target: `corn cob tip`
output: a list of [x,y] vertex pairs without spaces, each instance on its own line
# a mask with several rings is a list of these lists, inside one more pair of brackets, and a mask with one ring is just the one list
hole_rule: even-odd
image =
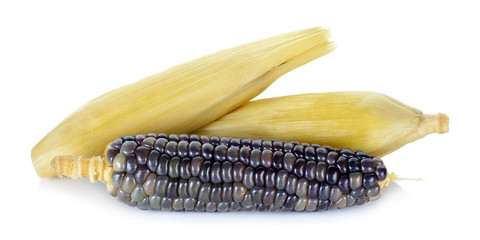
[[66,155],[68,156],[57,156],[52,160],[50,165],[52,170],[56,176],[61,177],[68,177],[74,179],[89,177],[90,182],[100,181],[105,182],[106,179],[108,179],[110,166],[108,167],[105,159],[99,156],[93,157],[89,157]]
[[446,114],[440,113],[439,113],[435,115],[433,114],[424,114],[421,119],[421,125],[424,127],[419,129],[425,131],[428,133],[436,133],[441,134],[445,133],[449,131],[449,118]]

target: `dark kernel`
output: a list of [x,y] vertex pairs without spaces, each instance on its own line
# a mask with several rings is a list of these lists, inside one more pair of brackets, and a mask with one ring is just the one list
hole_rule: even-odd
[[326,157],[328,153],[328,149],[327,151],[325,148],[318,148],[317,147],[316,152],[317,161],[325,162],[326,161]]
[[186,198],[190,197],[188,191],[188,183],[189,183],[187,179],[180,179],[178,183],[178,194],[180,198]]
[[295,190],[296,195],[300,198],[305,198],[307,195],[308,188],[309,182],[306,178],[300,178],[298,181],[296,191]]
[[189,140],[190,142],[197,141],[199,142],[200,141],[200,137],[198,135],[192,134],[194,135],[190,135],[190,139]]
[[[188,192],[190,196],[191,197],[195,198],[198,197],[198,194],[200,190],[202,183],[199,178],[195,177],[193,177],[188,180]],[[158,179],[157,180],[158,182]]]
[[126,135],[128,136],[124,136],[123,139],[124,142],[129,141],[134,141],[134,137],[130,135]]
[[200,172],[199,177],[201,181],[207,183],[205,182],[210,182],[211,163],[210,161],[205,161],[203,164]]
[[174,157],[170,159],[168,169],[168,173],[169,177],[174,178],[179,178],[180,164],[181,159],[178,157]]
[[289,194],[294,194],[296,190],[298,179],[294,174],[289,174],[288,178],[286,182],[285,191]]
[[169,180],[170,179],[166,176],[157,176],[157,178],[155,188],[155,193],[160,196],[165,197],[167,193],[167,188]]
[[106,154],[106,158],[107,160],[109,165],[112,165],[113,164],[113,160],[118,153],[119,153],[119,149],[114,148],[110,147],[107,151]]
[[261,149],[262,144],[260,140],[254,140],[252,141],[251,142],[251,148],[254,149]]
[[216,161],[225,161],[226,159],[226,158],[228,147],[224,145],[219,145],[215,147],[214,152],[214,157]]
[[344,174],[348,172],[348,161],[346,157],[342,156],[340,156],[337,161],[336,164],[336,165],[339,170],[341,174]]
[[240,139],[236,138],[232,138],[231,140],[230,138],[230,146],[236,147],[239,148],[241,146]]
[[257,209],[256,210],[260,212],[266,212],[268,210],[268,206],[262,203],[257,205]]
[[284,143],[283,148],[284,152],[292,152],[292,151],[294,147],[293,143],[289,142],[290,143]]
[[219,162],[213,162],[211,169],[211,174],[210,178],[212,183],[215,184],[221,183],[222,182],[221,173],[222,164]]
[[386,179],[387,175],[387,171],[385,166],[383,165],[377,165],[376,170],[375,168],[375,173],[377,177],[378,181],[382,181]]
[[361,160],[361,171],[364,173],[373,173],[375,170],[374,163],[373,165],[373,160],[369,158],[365,158]]
[[270,206],[274,204],[276,194],[276,190],[273,188],[266,188],[265,190],[264,199],[263,197],[263,202],[266,206]]
[[320,183],[318,181],[314,180],[310,182],[308,188],[307,197],[310,199],[314,199],[318,198],[319,189],[320,187]]
[[182,141],[187,141],[187,143],[190,139],[189,135],[185,134],[181,134],[179,137],[179,140]]
[[240,149],[238,147],[234,146],[230,147],[229,147],[227,151],[227,160],[234,163],[238,161],[239,159],[239,153]]
[[274,206],[279,207],[283,207],[288,195],[285,191],[279,190],[281,191],[277,191],[275,198]]
[[325,181],[326,175],[327,170],[328,166],[326,163],[327,162],[318,162],[316,168],[316,180],[320,182],[321,182]]
[[368,189],[370,189],[375,186],[375,185],[377,181],[376,177],[374,173],[368,173],[364,175],[363,180],[363,186]]
[[265,179],[266,169],[262,167],[258,167],[260,168],[256,168],[254,172],[255,172],[255,178],[254,176],[255,185],[260,186],[265,186]]
[[368,189],[367,194],[367,195],[369,198],[373,198],[379,196],[381,192],[381,190],[378,184],[376,184],[370,189]]
[[351,150],[347,148],[342,148],[344,149],[340,150],[340,155],[345,156],[343,157],[349,158],[354,157],[354,152]]
[[245,195],[247,191],[247,189],[243,184],[239,183],[234,183],[233,186],[233,200],[236,202],[242,202],[244,199]]
[[177,155],[177,147],[178,143],[175,141],[170,141],[166,144],[165,149],[165,153],[172,157]]
[[252,199],[255,204],[259,204],[263,203],[263,199],[264,197],[265,191],[264,187],[256,186],[249,191],[251,191]]
[[250,191],[248,191],[244,194],[244,198],[241,203],[245,210],[247,210],[246,208],[249,206],[255,206],[253,202],[252,196]]
[[341,175],[338,181],[338,185],[342,191],[346,194],[350,193],[350,188],[349,179],[348,175]]
[[306,162],[304,159],[300,158],[295,162],[295,164],[293,169],[293,173],[299,177],[303,177],[305,172]]
[[304,156],[304,146],[302,145],[296,145],[293,149],[293,151],[292,151],[294,155],[298,158],[303,158]]
[[348,164],[349,172],[357,172],[361,171],[361,161],[357,158],[351,158],[348,160]]
[[360,172],[352,172],[354,173],[350,173],[349,176],[350,189],[354,190],[362,186],[363,184],[363,174]]
[[298,197],[296,195],[292,194],[290,195],[288,195],[284,205],[284,208],[290,210],[290,212],[293,208],[298,199]]
[[149,173],[150,175],[150,171],[146,165],[139,165],[137,169],[134,174],[135,179],[138,184],[143,184],[145,182],[148,175]]
[[125,174],[124,172],[113,172],[111,176],[112,185],[116,187],[117,188],[121,188],[122,186],[122,184]]
[[307,180],[311,181],[315,179],[316,177],[316,170],[317,162],[315,161],[308,161],[306,164],[305,171],[305,175],[304,175]]
[[318,196],[319,200],[328,200],[330,196],[330,187],[329,185],[325,183],[321,183],[319,189]]
[[203,183],[201,187],[198,196],[198,200],[201,202],[205,203],[210,202],[210,196],[212,185],[213,184],[207,183]]
[[201,202],[197,202],[195,206],[195,211],[200,212],[205,212],[206,210],[206,204]]
[[170,158],[167,154],[162,154],[159,159],[158,165],[156,170],[156,174],[159,175],[167,175],[168,173],[168,169]]
[[241,162],[236,162],[233,167],[232,175],[233,177],[233,181],[236,182],[242,182],[243,180],[243,174],[244,176],[246,165]]
[[173,141],[178,142],[180,140],[178,136],[179,135],[174,134],[170,134],[168,137],[169,141]]
[[228,147],[229,146],[230,138],[226,137],[221,137],[220,140],[220,145],[223,145]]
[[134,174],[137,168],[137,162],[135,154],[129,154],[126,159],[125,172],[130,174]]
[[273,148],[272,143],[271,141],[263,141],[262,146],[264,150],[268,150],[272,151]]
[[222,190],[222,196],[223,202],[229,203],[233,202],[233,187],[231,183],[223,183]]
[[125,192],[121,189],[119,189],[117,190],[117,194],[116,198],[120,201],[124,203],[126,203],[130,201],[131,199],[130,194]]
[[329,152],[336,152],[338,149],[332,147],[327,145],[323,146],[323,148],[324,148]]
[[283,165],[283,158],[284,160],[283,152],[279,151],[275,151],[272,156],[272,166],[276,169],[282,169]]
[[293,170],[294,165],[297,159],[293,153],[285,153],[283,163],[284,169],[289,172],[292,172]]
[[206,143],[210,143],[210,141],[209,137],[205,136],[201,136],[200,138],[200,142],[204,144]]
[[110,143],[111,148],[120,149],[122,144],[123,144],[123,140],[120,138],[115,139],[111,144]]
[[154,143],[155,145],[156,138],[152,137],[148,137],[142,141],[141,145],[150,148],[148,149],[153,149],[154,147]]
[[268,168],[265,175],[265,186],[268,188],[274,188],[275,186],[276,175],[276,171],[274,169],[270,168]]
[[165,138],[160,138],[158,139],[157,139],[154,145],[154,149],[160,152],[161,153],[165,153],[165,147],[168,142],[169,141]]
[[357,158],[361,159],[365,158],[369,158],[371,156],[361,151],[357,151],[359,150],[355,151],[355,154]]
[[120,149],[120,153],[127,155],[134,153],[136,149],[137,145],[137,143],[136,142],[132,140],[133,141],[127,141],[123,143]]
[[336,152],[329,152],[327,155],[326,159],[326,163],[330,165],[334,165],[336,162],[339,156],[340,155]]
[[315,161],[316,159],[316,157],[315,148],[310,146],[305,148],[305,159],[308,161]]
[[245,164],[246,165],[248,165],[250,161],[249,159],[250,159],[251,148],[249,147],[245,147],[245,146],[240,149],[239,158],[239,160]]
[[135,138],[136,143],[139,145],[141,145],[141,144],[145,138],[145,136],[143,135],[136,135]]
[[272,158],[273,152],[270,150],[263,150],[261,156],[261,165],[266,168],[270,168],[272,165]]
[[152,150],[148,156],[147,165],[151,172],[156,172],[157,166],[158,166],[158,162],[160,157],[160,153],[158,151],[154,150]]
[[262,154],[261,150],[257,149],[253,149],[250,154],[250,166],[251,166],[255,168],[261,165],[261,154]]
[[206,143],[202,145],[202,157],[207,160],[208,160],[212,159],[213,155],[214,147],[213,145],[209,143]]
[[222,163],[222,166],[221,177],[224,183],[229,183],[233,181],[233,176],[232,170],[233,172],[233,166],[231,162],[226,161]]
[[185,179],[189,179],[192,175],[191,174],[191,160],[187,158],[185,158],[181,160],[179,173],[180,177],[181,178]]
[[147,162],[148,156],[150,152],[150,149],[146,147],[142,146],[141,146],[136,149],[135,153],[137,160],[138,163],[141,164],[146,164]]
[[340,175],[340,173],[338,169],[333,165],[329,165],[327,169],[326,176],[326,182],[331,185],[335,185],[337,182]]
[[167,186],[167,197],[173,198],[178,197],[178,179],[170,179]]
[[319,201],[317,208],[317,210],[326,210],[330,204],[330,201],[328,200],[323,200]]
[[185,198],[184,201],[184,205],[185,211],[193,211],[195,208],[197,201],[195,198]]
[[342,190],[338,187],[336,186],[332,186],[331,189],[330,194],[330,198],[328,199],[332,202],[335,202],[339,200],[343,194]]
[[167,139],[168,138],[167,134],[163,133],[159,133],[158,136],[158,138],[162,138]]
[[178,144],[177,149],[177,154],[180,158],[184,158],[188,156],[188,145],[189,145],[188,141],[181,140]]
[[251,141],[248,139],[242,139],[241,141],[241,145],[242,147],[246,147],[250,148]]
[[356,205],[362,205],[366,203],[367,201],[368,203],[368,198],[364,197],[365,198],[360,199],[359,198],[355,204]]
[[191,175],[196,177],[199,176],[204,160],[202,157],[193,157],[191,161]]
[[352,190],[350,194],[355,198],[357,199],[361,199],[365,197],[365,188],[362,187]]
[[289,173],[288,175],[288,172],[286,170],[282,169],[283,170],[279,170],[276,177],[276,186],[275,186],[278,190],[282,190],[285,189]]
[[219,203],[222,202],[222,185],[218,184],[213,184],[211,188],[211,201],[215,203]]
[[283,143],[278,141],[274,141],[272,145],[274,151],[283,151]]
[[254,169],[251,167],[247,167],[245,170],[244,178],[243,179],[243,183],[246,188],[249,189],[253,188],[255,184],[254,178],[255,172],[254,174]]

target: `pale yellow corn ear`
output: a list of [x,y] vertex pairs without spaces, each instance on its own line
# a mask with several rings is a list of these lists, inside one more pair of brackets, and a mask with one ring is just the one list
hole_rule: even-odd
[[91,101],[69,116],[38,143],[32,150],[32,162],[39,177],[51,177],[56,176],[49,165],[54,157],[68,154],[92,156],[101,155],[105,145],[117,137],[130,134],[154,132],[174,133],[191,131],[219,118],[242,105],[259,94],[280,76],[287,72],[334,50],[336,45],[329,41],[330,32],[320,28],[313,28],[284,34],[221,51],[171,68],[165,71],[142,80],[107,93]]
[[333,92],[327,93],[296,95],[251,101],[238,109],[215,121],[191,133],[201,135],[211,135],[253,138],[277,139],[310,143],[315,143],[361,150],[380,157],[392,152],[410,142],[414,141],[434,132],[439,133],[447,133],[449,119],[445,114],[431,115],[425,114],[386,95],[372,92]]

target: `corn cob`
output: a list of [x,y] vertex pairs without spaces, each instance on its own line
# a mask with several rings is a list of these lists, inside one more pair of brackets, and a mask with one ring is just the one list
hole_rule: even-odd
[[332,51],[336,47],[328,40],[330,31],[318,28],[314,28],[285,34],[235,47],[179,65],[135,83],[119,88],[99,97],[88,103],[69,116],[38,143],[32,150],[32,162],[39,177],[55,177],[50,168],[50,162],[55,156],[67,154],[84,154],[92,156],[102,154],[103,148],[110,140],[118,136],[142,132],[158,131],[173,132],[188,132],[198,128],[222,116],[240,106],[260,93],[279,77],[289,71]]
[[380,157],[392,152],[410,142],[414,141],[434,132],[439,133],[444,133],[448,131],[448,117],[444,114],[433,115],[425,114],[386,95],[372,92],[331,92],[288,96],[252,101],[219,119],[203,127],[192,132],[192,134],[203,135],[216,135],[239,136],[251,138],[283,139],[287,141],[296,140],[302,142],[320,142],[324,144],[341,148],[361,149],[364,151]]
[[388,174],[382,160],[361,151],[354,151],[315,144],[303,144],[292,142],[221,137],[210,137],[194,135],[184,135],[149,134],[145,135],[134,135],[117,138],[107,146],[104,157],[90,157],[58,156],[50,163],[56,175],[74,178],[89,177],[92,182],[99,180],[105,182],[108,192],[122,202],[143,209],[159,209],[165,211],[196,211],[219,212],[243,210],[274,211],[312,211],[342,208],[347,206],[360,205],[379,198],[382,190],[395,177]]

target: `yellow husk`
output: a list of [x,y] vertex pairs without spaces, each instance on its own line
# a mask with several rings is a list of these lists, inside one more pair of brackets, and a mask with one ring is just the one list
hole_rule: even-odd
[[448,131],[448,118],[445,114],[432,115],[424,114],[420,111],[383,94],[371,92],[334,92],[328,93],[306,94],[264,99],[249,102],[238,109],[215,121],[191,133],[195,134],[251,138],[259,138],[314,143],[342,148],[346,147],[360,150],[380,157],[392,152],[408,143],[416,140],[434,132],[443,133]]
[[334,50],[335,46],[329,39],[330,31],[319,28],[313,28],[284,34],[221,51],[171,68],[165,71],[129,85],[111,91],[91,101],[69,116],[47,135],[33,148],[31,157],[35,169],[40,177],[56,177],[49,164],[55,156],[64,155],[94,156],[101,155],[106,145],[115,138],[125,135],[151,132],[184,133],[189,132],[217,119],[252,99],[260,93],[279,77],[287,72]]

